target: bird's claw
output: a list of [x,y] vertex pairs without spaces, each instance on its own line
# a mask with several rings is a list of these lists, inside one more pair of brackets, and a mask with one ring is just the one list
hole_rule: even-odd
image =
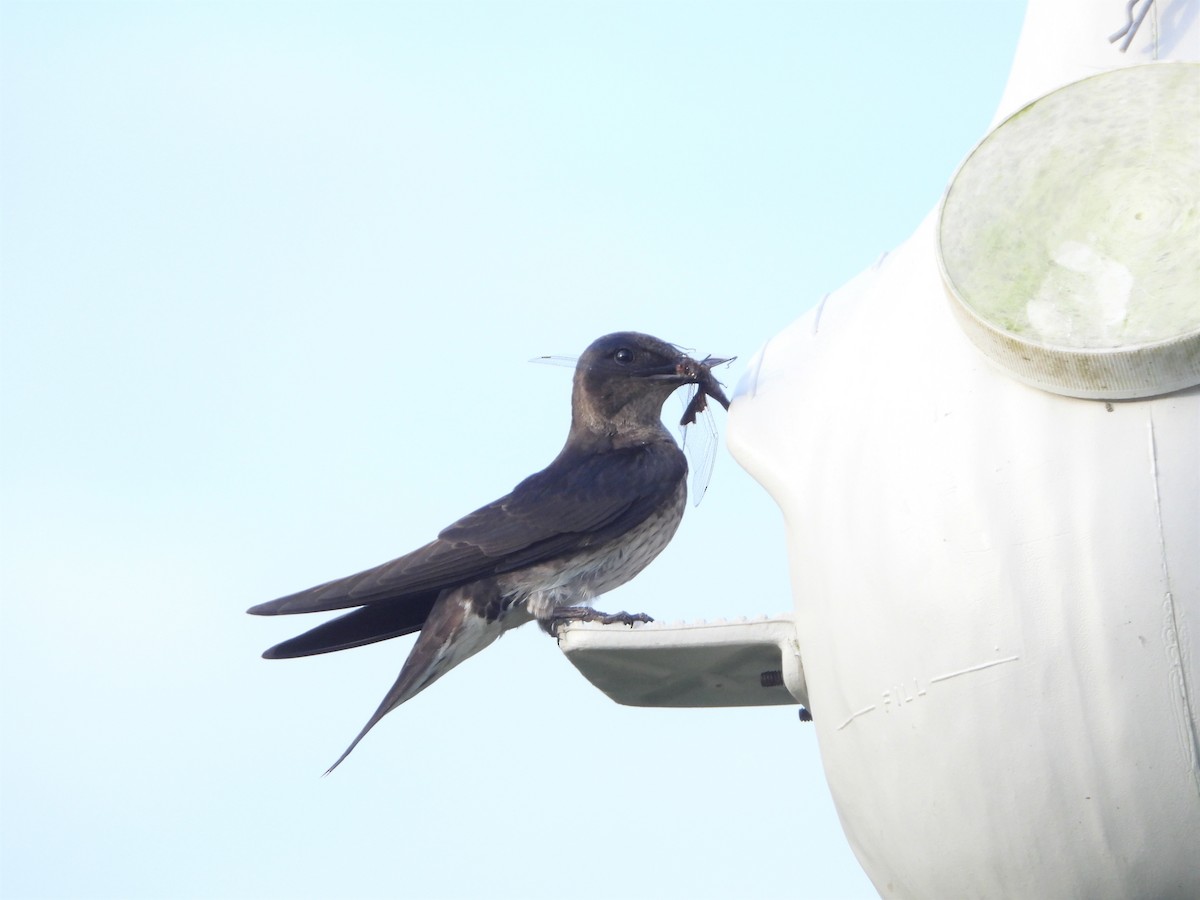
[[631,627],[636,623],[650,623],[654,621],[652,617],[644,613],[632,614],[624,611],[617,613],[605,613],[589,607],[562,607],[555,611],[545,628],[551,636],[557,638],[561,627],[565,624],[571,622],[598,622],[605,625],[616,624],[623,624]]
[[636,623],[650,623],[654,621],[652,617],[644,613],[631,614],[627,612],[623,611],[615,614],[601,614],[594,620],[606,625],[619,623],[631,627]]

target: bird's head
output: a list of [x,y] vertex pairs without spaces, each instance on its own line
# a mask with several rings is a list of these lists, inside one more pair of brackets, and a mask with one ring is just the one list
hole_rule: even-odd
[[585,431],[623,441],[638,442],[666,433],[661,421],[662,405],[675,390],[686,384],[698,384],[701,391],[728,408],[729,402],[709,369],[727,360],[709,359],[698,361],[681,352],[678,347],[651,336],[635,332],[617,332],[600,338],[593,342],[579,359],[575,370],[572,432]]

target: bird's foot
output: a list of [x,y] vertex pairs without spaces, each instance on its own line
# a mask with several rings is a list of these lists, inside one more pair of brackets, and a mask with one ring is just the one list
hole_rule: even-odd
[[624,611],[612,614],[605,614],[601,613],[593,620],[605,624],[614,624],[619,623],[631,627],[636,623],[650,623],[654,621],[652,617],[644,613],[639,613],[633,614]]
[[579,607],[561,607],[555,610],[549,620],[543,626],[551,636],[557,637],[562,624],[575,621],[596,622],[607,625],[620,623],[631,627],[636,623],[649,623],[654,621],[652,617],[644,613],[632,614],[624,611],[617,613],[605,613],[589,607],[581,606]]

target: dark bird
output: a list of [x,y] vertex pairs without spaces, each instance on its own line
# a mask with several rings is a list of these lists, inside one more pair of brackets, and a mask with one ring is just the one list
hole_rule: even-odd
[[689,404],[684,420],[702,409],[706,394],[728,409],[729,402],[709,368],[728,360],[694,360],[663,340],[633,332],[619,332],[595,340],[579,359],[574,374],[571,427],[563,448],[549,466],[519,483],[509,494],[473,512],[443,530],[434,541],[389,563],[251,608],[252,615],[277,615],[357,608],[265,651],[265,659],[291,658],[340,650],[421,631],[394,685],[352,743],[328,771],[335,769],[381,718],[510,629],[535,619],[552,635],[564,620],[597,620],[605,623],[651,621],[645,614],[603,614],[591,608],[592,599],[629,581],[651,562],[673,537],[686,505],[687,461],[660,417],[663,403],[681,385],[697,384],[700,400]]

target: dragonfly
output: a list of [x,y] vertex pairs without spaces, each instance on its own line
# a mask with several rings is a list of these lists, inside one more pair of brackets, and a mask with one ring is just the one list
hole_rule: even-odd
[[[698,383],[686,385],[680,396],[683,406],[683,414],[679,422],[681,447],[688,456],[691,475],[691,490],[694,506],[698,506],[705,495],[714,468],[718,441],[718,430],[707,402],[710,397],[727,410],[730,402],[724,393],[723,386],[712,373],[713,368],[730,365],[738,357],[718,358],[711,355],[700,361],[689,361],[690,370],[685,374],[698,379]],[[533,357],[529,362],[574,368],[578,361],[577,357],[549,355]],[[691,426],[695,426],[699,433],[694,440],[689,441]]]

